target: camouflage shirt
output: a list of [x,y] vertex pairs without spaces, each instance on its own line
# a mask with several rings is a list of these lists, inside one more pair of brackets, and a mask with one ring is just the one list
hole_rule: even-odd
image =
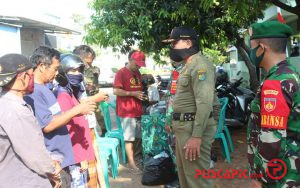
[[[262,174],[262,177],[257,179],[263,184],[263,187],[277,188],[286,187],[293,187],[300,186],[300,101],[299,76],[296,72],[295,68],[285,61],[282,61],[271,69],[259,88],[255,98],[251,104],[251,114],[248,126],[247,136],[249,169],[251,174]],[[271,168],[270,164],[274,164],[273,159],[277,159],[281,160],[286,164],[286,168],[282,164],[278,163],[282,168],[281,170],[278,168]],[[283,177],[277,180],[273,177],[279,177],[281,174]],[[286,169],[286,174],[284,175],[284,170]]]
[[99,92],[98,78],[100,73],[100,69],[98,67],[94,66],[86,66],[84,72],[84,80],[85,86],[87,93],[88,96],[91,96]]

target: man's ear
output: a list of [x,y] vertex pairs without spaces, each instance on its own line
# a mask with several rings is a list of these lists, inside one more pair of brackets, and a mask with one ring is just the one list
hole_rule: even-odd
[[16,77],[18,79],[25,79],[26,75],[25,72],[21,72],[23,73],[18,73]]
[[44,63],[40,63],[37,67],[37,68],[39,71],[40,72],[45,72],[45,69],[46,67]]
[[26,74],[27,73],[23,72],[18,74],[17,73],[16,80],[22,81],[20,82],[24,85],[25,84]]
[[265,44],[263,43],[258,44],[262,47],[260,48],[263,48],[264,50],[269,47]]

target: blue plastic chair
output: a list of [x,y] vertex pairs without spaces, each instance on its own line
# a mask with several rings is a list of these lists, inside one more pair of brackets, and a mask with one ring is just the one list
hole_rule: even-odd
[[[108,164],[107,160],[109,159],[110,161],[111,169],[113,178],[116,178],[115,173],[117,170],[117,166],[114,161],[113,153],[117,153],[113,151],[116,150],[117,146],[113,146],[114,140],[113,138],[111,141],[112,145],[105,144],[101,141],[101,137],[100,137],[95,129],[96,140],[98,145],[99,154],[101,162],[103,172],[105,183],[107,188],[110,188],[109,178],[108,169]],[[116,140],[117,142],[119,141],[117,140]]]
[[225,123],[224,128],[225,134],[228,141],[229,143],[231,153],[232,152],[234,151],[234,148],[231,137],[229,130],[226,124]]
[[[229,163],[231,163],[231,160],[229,151],[228,146],[224,132],[225,129],[227,128],[227,129],[229,136],[230,136],[228,128],[226,127],[225,123],[225,118],[226,110],[228,102],[228,98],[224,97],[226,98],[223,98],[219,99],[221,103],[221,109],[220,113],[219,120],[216,133],[215,138],[217,138],[221,139],[223,147],[223,151],[228,162]],[[231,141],[231,136],[230,139]]]
[[100,137],[96,129],[98,128],[97,126],[95,130],[96,140],[98,145],[101,150],[99,148],[100,153],[104,150],[111,150],[112,158],[111,162],[112,166],[112,177],[115,178],[118,176],[118,169],[120,161],[119,158],[119,143],[118,139],[114,138],[112,138]]
[[111,121],[110,110],[108,109],[112,108],[116,113],[116,104],[114,103],[101,102],[100,105],[100,109],[102,112],[104,116],[104,121],[107,132],[105,133],[105,137],[113,138],[117,138],[119,140],[121,148],[122,154],[122,159],[124,164],[126,164],[127,163],[126,158],[125,143],[124,139],[123,130],[121,124],[120,118],[116,115],[116,121],[117,129],[112,129],[112,125]]

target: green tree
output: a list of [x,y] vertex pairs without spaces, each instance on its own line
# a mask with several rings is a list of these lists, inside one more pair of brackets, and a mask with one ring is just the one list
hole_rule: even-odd
[[146,0],[93,0],[91,6],[94,11],[90,22],[86,27],[88,34],[84,39],[89,43],[97,44],[103,47],[111,46],[114,50],[118,50],[124,53],[129,51],[132,46],[138,46],[141,50],[151,54],[157,62],[163,63],[161,56],[167,55],[168,51],[168,46],[160,42],[167,37],[173,27],[184,25],[188,25],[194,28],[197,32],[199,36],[199,44],[204,53],[218,61],[216,57],[225,51],[226,47],[230,44],[235,45],[243,59],[244,59],[249,70],[251,87],[255,91],[259,84],[256,74],[256,69],[251,63],[248,55],[250,49],[245,43],[241,31],[249,27],[250,24],[263,17],[262,11],[266,9],[270,4],[277,0],[178,0]]

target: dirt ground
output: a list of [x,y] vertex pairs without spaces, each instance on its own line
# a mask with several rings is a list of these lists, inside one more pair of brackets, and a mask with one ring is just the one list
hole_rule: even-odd
[[[217,155],[218,159],[214,169],[216,171],[220,169],[224,170],[229,169],[246,170],[247,162],[247,158],[246,151],[247,153],[246,134],[246,126],[241,128],[230,128],[230,132],[232,137],[234,147],[234,151],[231,155],[231,164],[228,164],[222,155],[220,143],[217,139],[213,145],[213,150]],[[115,179],[110,178],[111,188],[145,188],[150,186],[142,186],[141,179],[142,175],[132,175],[121,163],[119,170],[119,177]],[[214,181],[217,187],[224,188],[247,188],[249,185],[249,179],[240,179],[236,178],[234,179],[215,179]],[[150,187],[157,188],[162,188],[165,186],[161,185],[162,186],[152,186]]]

